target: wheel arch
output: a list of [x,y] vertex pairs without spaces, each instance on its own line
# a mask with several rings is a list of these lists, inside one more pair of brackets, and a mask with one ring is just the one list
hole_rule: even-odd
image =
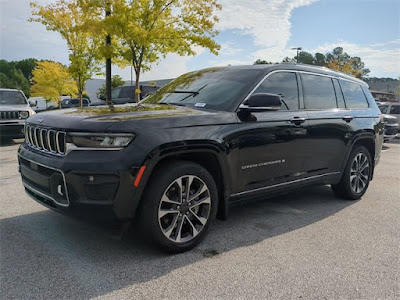
[[346,157],[345,164],[346,164],[348,159],[349,159],[350,154],[355,147],[359,146],[363,146],[367,149],[370,154],[372,161],[371,176],[370,180],[374,179],[373,178],[375,164],[374,163],[376,149],[375,148],[375,142],[374,137],[368,134],[369,135],[361,135],[356,138],[353,142],[352,145],[349,150]]
[[228,199],[231,188],[231,183],[227,175],[229,172],[227,169],[227,163],[221,151],[212,147],[199,147],[189,148],[183,147],[183,149],[166,149],[153,151],[151,155],[145,162],[146,170],[137,191],[140,203],[144,191],[151,179],[152,175],[161,165],[168,162],[181,160],[194,162],[206,169],[211,175],[215,181],[218,191],[218,218],[223,219],[227,219],[229,211],[228,206]]

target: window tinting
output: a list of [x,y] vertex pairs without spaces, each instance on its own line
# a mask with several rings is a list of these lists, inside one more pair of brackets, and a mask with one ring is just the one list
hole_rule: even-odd
[[390,110],[390,114],[400,114],[400,106],[398,105],[392,105],[391,109]]
[[301,74],[304,92],[304,100],[306,109],[328,109],[337,108],[336,96],[331,78],[315,75],[305,74]]
[[345,104],[343,96],[339,83],[337,79],[332,79],[332,80],[334,84],[335,90],[338,106],[338,108],[345,108]]
[[386,114],[387,114],[388,108],[388,106],[386,105],[381,105],[383,106],[379,106],[379,108],[381,112],[381,113]]
[[119,87],[112,90],[112,99],[120,98],[119,97],[119,95],[122,88]]
[[120,98],[129,98],[134,99],[134,88],[133,86],[131,87],[124,87],[121,92],[120,94]]
[[281,110],[299,110],[299,101],[297,81],[296,74],[289,72],[279,72],[271,75],[267,77],[264,81],[257,89],[254,93],[268,93],[277,94],[281,95],[282,102]]
[[340,82],[344,96],[347,108],[356,109],[368,108],[368,103],[360,85],[359,84],[346,81],[340,80]]

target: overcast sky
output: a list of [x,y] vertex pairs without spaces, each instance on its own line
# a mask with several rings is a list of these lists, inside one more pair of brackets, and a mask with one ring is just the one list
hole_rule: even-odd
[[[186,72],[211,66],[251,64],[258,58],[274,62],[282,61],[285,56],[293,57],[296,53],[290,48],[298,46],[311,53],[320,52],[325,53],[340,45],[349,55],[360,57],[371,71],[370,77],[400,77],[400,0],[394,0],[218,0],[222,5],[222,10],[219,14],[220,20],[216,28],[221,32],[216,41],[222,46],[219,56],[211,55],[208,50],[198,49],[196,57],[183,57],[171,55],[157,65],[153,66],[152,70],[142,75],[141,80],[172,78]],[[0,24],[1,28],[0,47],[0,58],[8,60],[20,60],[25,58],[50,59],[68,64],[68,52],[66,44],[57,33],[47,31],[40,23],[29,23],[30,11],[29,0],[0,0]],[[125,80],[130,80],[130,68],[123,70],[113,67],[113,73],[122,75]],[[49,0],[37,0],[41,4],[53,2]]]

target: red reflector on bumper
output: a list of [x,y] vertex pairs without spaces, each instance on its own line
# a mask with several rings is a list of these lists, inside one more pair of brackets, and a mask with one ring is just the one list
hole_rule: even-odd
[[139,171],[134,182],[134,186],[137,187],[138,187],[139,184],[143,174],[146,168],[146,166],[142,166]]

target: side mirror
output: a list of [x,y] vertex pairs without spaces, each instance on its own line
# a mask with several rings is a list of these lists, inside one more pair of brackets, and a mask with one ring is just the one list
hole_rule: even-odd
[[37,106],[37,101],[35,100],[28,100],[28,102],[30,106],[30,107],[34,107]]
[[276,94],[264,93],[255,93],[243,104],[241,104],[239,108],[246,111],[251,111],[255,112],[260,111],[273,111],[280,110],[282,102],[281,101],[281,96]]

